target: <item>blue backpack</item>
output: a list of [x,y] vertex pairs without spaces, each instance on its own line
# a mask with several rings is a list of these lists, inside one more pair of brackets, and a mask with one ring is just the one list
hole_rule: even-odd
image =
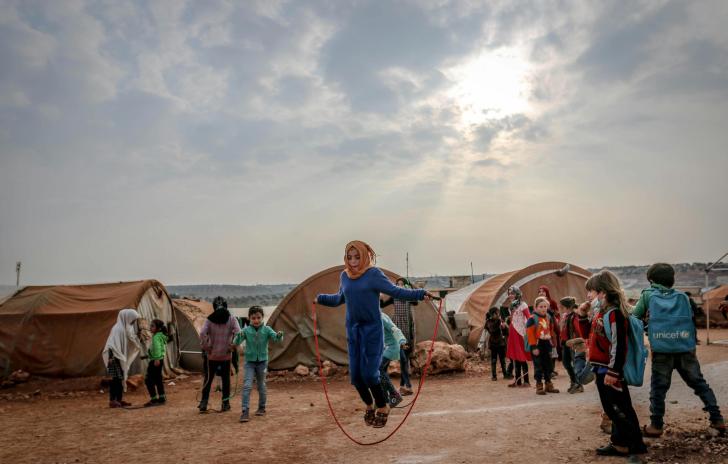
[[[623,369],[624,378],[627,384],[638,387],[643,385],[643,378],[647,361],[648,351],[644,342],[644,326],[642,321],[631,315],[627,317],[628,324],[627,343],[627,350],[625,362]],[[609,320],[609,314],[615,309],[612,309],[603,316],[604,327],[607,338],[611,339],[611,326]]]
[[695,327],[692,310],[688,296],[683,292],[672,289],[665,291],[654,288],[649,288],[652,292],[648,301],[649,318],[648,333],[651,348],[654,353],[680,353],[692,351],[696,348]]

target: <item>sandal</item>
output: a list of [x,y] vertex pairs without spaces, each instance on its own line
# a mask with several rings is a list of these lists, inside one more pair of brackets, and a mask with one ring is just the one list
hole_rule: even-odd
[[364,416],[364,420],[366,425],[368,426],[372,426],[375,422],[375,411],[372,409],[367,409]]
[[376,412],[376,416],[374,420],[373,427],[376,428],[383,428],[386,424],[388,419],[389,413]]
[[643,436],[651,438],[656,438],[660,437],[663,433],[663,430],[654,426],[652,424],[648,425],[643,425],[642,430]]

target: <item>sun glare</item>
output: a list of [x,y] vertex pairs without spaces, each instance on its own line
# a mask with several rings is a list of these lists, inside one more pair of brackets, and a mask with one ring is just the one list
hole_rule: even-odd
[[481,123],[489,119],[500,118],[510,115],[528,112],[529,108],[528,100],[529,88],[526,78],[528,69],[527,61],[514,49],[501,49],[497,51],[482,53],[474,59],[445,71],[446,76],[454,83],[449,94],[459,108],[462,115],[462,123],[467,126]]

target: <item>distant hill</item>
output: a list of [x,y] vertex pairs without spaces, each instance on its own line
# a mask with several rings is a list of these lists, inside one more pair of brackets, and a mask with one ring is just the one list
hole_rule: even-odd
[[[672,265],[676,268],[676,286],[685,287],[695,286],[701,288],[705,286],[705,263],[681,263]],[[641,265],[637,266],[620,266],[607,268],[615,273],[621,280],[625,289],[634,289],[645,288],[649,285],[646,276],[648,265]],[[721,273],[709,273],[709,287],[725,284],[728,284],[728,273],[725,272]],[[590,271],[596,272],[601,269],[589,269]]]
[[270,306],[275,306],[297,285],[293,284],[280,284],[245,286],[246,285],[226,285],[205,284],[201,285],[175,285],[167,286],[167,289],[171,296],[176,297],[187,297],[212,301],[217,295],[226,298],[229,307],[248,307],[253,305]]

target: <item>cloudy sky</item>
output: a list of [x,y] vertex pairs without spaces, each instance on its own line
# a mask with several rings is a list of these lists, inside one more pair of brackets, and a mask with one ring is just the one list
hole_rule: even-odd
[[468,274],[472,260],[476,273],[506,271],[544,260],[564,260],[585,266],[713,260],[728,249],[728,51],[728,2],[641,1],[320,1],[16,1],[0,0],[0,283],[15,283],[15,262],[22,259],[24,283],[68,283],[157,278],[168,284],[298,282],[323,267],[340,263],[347,240],[367,240],[379,252],[381,265],[403,273],[405,252],[410,252],[411,274]]

